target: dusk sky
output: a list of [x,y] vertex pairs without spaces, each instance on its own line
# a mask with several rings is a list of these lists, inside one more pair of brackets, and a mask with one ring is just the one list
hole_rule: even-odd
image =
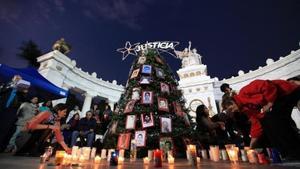
[[[192,41],[192,48],[196,48],[202,57],[202,62],[208,66],[208,74],[212,77],[229,78],[241,70],[247,71],[256,69],[260,66],[264,66],[267,58],[272,58],[276,60],[281,56],[286,56],[293,50],[299,49],[300,33],[300,0],[253,0],[249,1],[219,0],[204,1],[196,0],[93,0],[72,0],[0,0],[0,62],[14,67],[27,67],[27,62],[17,57],[18,48],[23,41],[33,40],[39,46],[43,53],[50,52],[54,42],[62,37],[72,46],[72,50],[69,54],[70,58],[76,60],[77,66],[90,73],[96,72],[99,78],[111,81],[115,79],[120,83],[124,84],[128,77],[128,72],[135,56],[130,56],[122,62],[122,54],[117,52],[116,49],[124,46],[126,41],[133,43],[151,41],[177,41],[181,42],[175,49],[182,50],[188,46],[188,41]],[[174,72],[179,69],[181,61],[169,55],[164,55]]]

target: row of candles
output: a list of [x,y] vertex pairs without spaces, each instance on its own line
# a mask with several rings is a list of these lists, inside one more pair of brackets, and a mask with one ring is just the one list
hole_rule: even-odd
[[[63,151],[57,151],[55,157],[55,163],[64,165],[69,164],[77,164],[86,162],[90,160],[90,159],[94,160],[94,163],[100,163],[102,159],[107,159],[107,161],[111,161],[113,155],[117,163],[122,164],[125,160],[124,156],[125,150],[119,150],[117,155],[114,149],[102,149],[101,156],[96,155],[96,148],[85,147],[81,148],[77,147],[78,146],[73,146],[71,156]],[[230,144],[225,146],[226,149],[219,149],[219,146],[210,146],[209,155],[210,159],[214,161],[219,161],[220,159],[225,160],[229,160],[235,163],[239,161],[239,152],[241,155],[241,160],[244,162],[248,161],[251,163],[258,163],[265,164],[269,163],[268,159],[264,155],[263,153],[259,153],[255,150],[246,147],[240,150],[234,144]],[[148,150],[148,157],[142,158],[145,165],[149,164],[153,159],[154,165],[158,167],[161,166],[163,160],[166,159],[169,164],[174,164],[175,160],[173,156],[172,151],[166,152],[167,156],[163,159],[164,155],[162,150],[156,149],[158,150]],[[197,151],[195,145],[188,145],[186,152],[187,158],[190,164],[195,165],[200,164],[200,157],[197,156]],[[208,159],[208,155],[206,150],[201,150],[201,155],[203,159]],[[281,157],[276,157],[277,161]],[[130,159],[134,161],[136,159]]]
[[[227,144],[229,145],[225,145],[225,150],[223,149],[219,149],[219,146],[210,146],[209,153],[210,159],[213,161],[219,161],[220,159],[224,160],[228,160],[228,158],[231,162],[235,163],[239,161],[239,159],[243,162],[255,163],[264,164],[268,164],[270,161],[261,150],[256,150],[248,148],[250,147],[245,147],[245,148],[240,150],[240,149],[233,144]],[[279,153],[276,149],[270,150],[272,149],[267,149],[268,151],[268,156],[272,159],[273,163],[277,163],[281,162],[281,159]],[[201,154],[203,159],[208,159],[207,152],[206,150],[201,150]]]

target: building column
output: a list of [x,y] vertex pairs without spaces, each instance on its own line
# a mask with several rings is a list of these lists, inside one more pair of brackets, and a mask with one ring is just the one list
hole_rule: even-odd
[[111,108],[112,112],[114,109],[114,104],[116,103],[110,100],[108,100],[108,104]]
[[86,92],[85,95],[84,93],[85,98],[82,109],[81,114],[80,118],[81,116],[81,118],[86,116],[86,112],[90,110],[92,102],[92,100],[93,96],[90,94]]

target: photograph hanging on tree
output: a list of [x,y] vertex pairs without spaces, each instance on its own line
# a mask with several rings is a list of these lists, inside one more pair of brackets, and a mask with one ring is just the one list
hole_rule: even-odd
[[129,78],[131,79],[137,77],[139,74],[140,69],[135,69],[132,73],[131,77]]
[[173,103],[174,111],[176,114],[177,115],[182,117],[184,112],[183,111],[181,107],[180,103],[174,101]]
[[126,118],[126,126],[125,124],[126,127],[124,128],[129,129],[135,129],[136,121],[136,115],[127,115]]
[[152,127],[154,126],[154,122],[153,115],[152,113],[148,114],[145,114],[145,113],[141,115],[142,126],[143,128]]
[[125,133],[123,134],[119,134],[117,147],[120,151],[122,149],[126,150],[129,149],[129,146],[131,133]]
[[124,112],[124,113],[128,113],[132,112],[136,101],[134,100],[130,100],[126,105]]
[[163,117],[159,118],[161,119],[161,133],[168,133],[172,132],[172,122],[171,118]]
[[153,92],[151,91],[143,91],[142,94],[142,102],[140,103],[145,104],[152,104],[153,102]]
[[157,77],[163,79],[165,78],[165,75],[162,69],[160,68],[155,68],[156,74]]
[[146,61],[146,57],[144,56],[140,56],[137,63],[140,64],[140,65],[145,63]]
[[143,65],[142,68],[142,73],[145,74],[151,74],[152,70],[152,66],[150,65]]
[[146,130],[142,130],[138,131],[135,131],[135,136],[136,146],[138,147],[142,147],[146,146]]
[[168,93],[169,95],[170,92],[169,85],[165,83],[161,82],[160,84],[161,92],[164,93]]
[[141,89],[142,88],[136,87],[132,89],[132,94],[131,99],[134,100],[140,100],[140,95]]
[[162,111],[169,112],[168,102],[169,101],[165,98],[158,97],[158,110]]
[[163,156],[166,157],[167,157],[167,156],[170,151],[172,156],[173,154],[172,155],[173,146],[173,142],[171,137],[161,137],[159,141],[160,150],[164,151],[163,152]]
[[152,80],[151,76],[141,76],[140,80],[140,84],[150,84]]

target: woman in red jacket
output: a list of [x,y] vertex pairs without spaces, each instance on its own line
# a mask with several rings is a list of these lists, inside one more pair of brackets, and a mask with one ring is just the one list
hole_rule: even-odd
[[222,106],[230,116],[237,112],[245,113],[249,118],[251,122],[251,129],[250,133],[251,137],[251,146],[254,146],[255,142],[261,137],[263,132],[265,133],[272,144],[272,146],[277,147],[284,156],[285,154],[288,160],[300,160],[300,138],[293,125],[293,121],[291,117],[291,113],[293,108],[297,103],[300,98],[300,86],[284,80],[255,80],[241,89],[238,95],[236,95],[232,98],[228,97],[223,99]]

